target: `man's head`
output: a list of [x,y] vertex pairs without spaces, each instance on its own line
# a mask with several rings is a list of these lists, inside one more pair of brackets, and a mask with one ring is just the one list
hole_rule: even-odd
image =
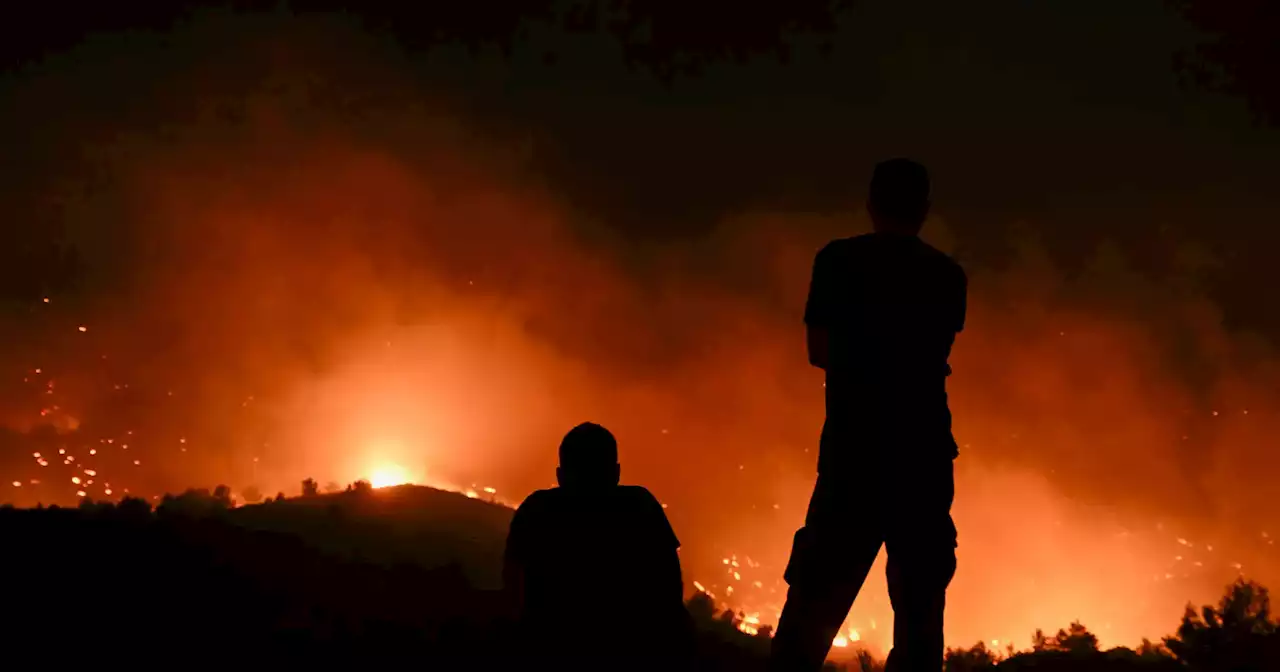
[[559,465],[557,469],[557,479],[561,487],[578,488],[595,488],[617,486],[620,480],[620,467],[618,460],[617,443],[611,432],[598,424],[588,422],[576,426],[565,435],[559,447]]
[[897,158],[879,163],[876,167],[871,181],[868,200],[868,211],[876,231],[915,235],[919,233],[930,208],[929,196],[930,188],[928,173],[924,166],[908,159]]

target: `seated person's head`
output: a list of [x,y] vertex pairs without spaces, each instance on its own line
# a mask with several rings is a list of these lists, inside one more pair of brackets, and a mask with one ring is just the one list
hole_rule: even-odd
[[868,211],[876,231],[914,235],[918,234],[927,216],[930,206],[929,196],[930,188],[928,172],[922,164],[906,159],[893,159],[879,163],[876,167],[871,181],[868,199]]
[[570,488],[597,488],[617,486],[620,480],[620,466],[618,462],[617,443],[611,432],[598,424],[588,422],[578,425],[566,434],[559,447],[559,465],[557,469],[557,478],[560,486]]

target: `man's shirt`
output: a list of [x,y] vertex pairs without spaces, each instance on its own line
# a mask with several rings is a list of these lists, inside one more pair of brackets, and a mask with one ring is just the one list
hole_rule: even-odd
[[948,360],[956,334],[963,329],[966,311],[967,278],[958,263],[915,236],[873,233],[831,242],[816,255],[805,315],[806,325],[826,330],[829,335],[828,365],[826,371],[826,419],[818,470],[846,469],[865,458],[910,459],[940,455],[956,456],[944,381],[951,371]]
[[677,551],[680,545],[659,502],[642,486],[616,486],[598,490],[551,489],[534,492],[519,506],[511,522],[507,543],[504,572],[509,583],[518,581],[521,587],[523,620],[541,632],[576,639],[600,636],[618,637],[616,620],[605,617],[610,609],[623,609],[629,619],[651,620],[656,632],[665,624],[676,624],[683,611],[683,591]]

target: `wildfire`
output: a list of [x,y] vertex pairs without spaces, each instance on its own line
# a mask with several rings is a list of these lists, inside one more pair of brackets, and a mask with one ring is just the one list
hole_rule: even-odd
[[398,465],[390,463],[384,463],[375,467],[372,471],[369,478],[370,484],[375,488],[381,488],[410,483],[412,478],[407,470]]

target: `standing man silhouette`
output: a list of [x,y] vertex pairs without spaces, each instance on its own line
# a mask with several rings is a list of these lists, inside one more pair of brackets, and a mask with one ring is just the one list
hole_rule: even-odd
[[819,670],[882,545],[886,546],[889,595],[895,613],[893,647],[886,666],[889,672],[942,669],[945,592],[956,570],[956,530],[950,514],[954,493],[954,458],[959,454],[952,434],[946,389],[951,348],[965,321],[967,280],[959,264],[917,237],[930,207],[928,171],[921,165],[903,158],[877,164],[871,181],[867,205],[874,232],[831,242],[816,255],[805,314],[809,362],[825,371],[826,418],[821,436],[817,480],[803,527],[797,531],[785,577],[790,587],[773,644],[772,669],[790,671]]

